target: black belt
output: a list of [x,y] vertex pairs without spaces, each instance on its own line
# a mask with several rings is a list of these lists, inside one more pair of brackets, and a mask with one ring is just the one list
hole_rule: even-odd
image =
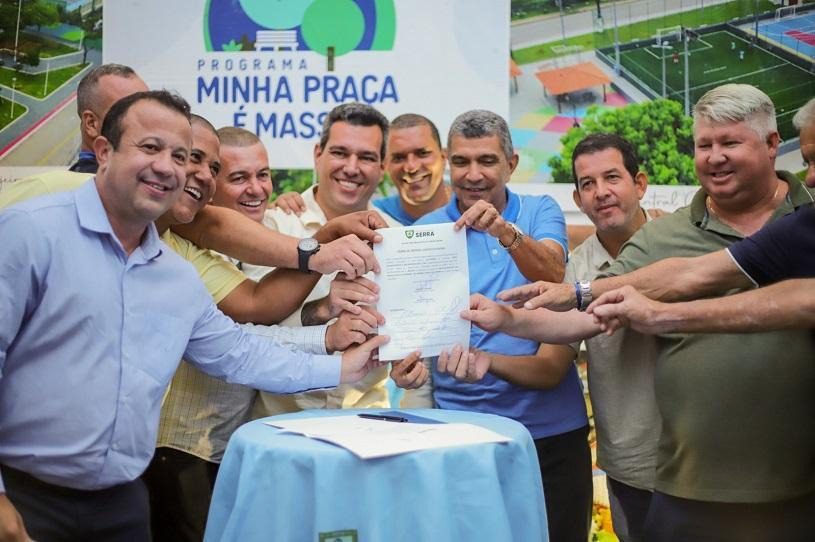
[[37,491],[69,497],[78,498],[85,498],[103,495],[107,492],[115,491],[123,485],[134,483],[132,482],[98,490],[88,490],[78,489],[52,484],[44,481],[30,474],[0,463],[0,469],[5,484],[8,488],[9,482],[13,485],[23,485],[29,490]]

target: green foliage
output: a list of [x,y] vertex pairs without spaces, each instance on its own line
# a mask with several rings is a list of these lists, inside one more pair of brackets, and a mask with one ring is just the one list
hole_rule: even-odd
[[312,169],[299,170],[292,169],[290,170],[273,170],[273,182],[274,186],[273,199],[284,193],[291,192],[295,192],[299,193],[304,191],[311,186],[314,174]]
[[0,1],[0,34],[7,36],[13,36],[16,34],[18,9],[19,7],[20,21],[20,30],[32,25],[41,26],[46,26],[59,23],[57,7],[51,2],[47,2],[43,0],[27,0],[21,4],[7,0],[5,1]]
[[39,48],[35,48],[27,54],[22,57],[23,62],[30,66],[35,67],[39,66],[40,60],[41,52]]
[[[44,88],[45,78],[45,73],[33,74],[17,71],[4,67],[0,67],[0,84],[10,88],[14,84],[17,92],[21,92],[36,98],[42,98],[47,94],[52,92],[83,69],[85,65],[81,64],[64,68],[50,70],[48,80],[48,88],[46,93]],[[12,80],[16,77],[16,81]]]
[[225,51],[238,51],[242,50],[242,44],[237,42],[233,39],[228,42],[229,43],[222,44],[222,50]]
[[563,183],[573,183],[571,165],[572,153],[578,142],[591,133],[604,132],[615,133],[627,139],[634,146],[641,161],[641,167],[649,176],[650,184],[674,185],[678,184],[691,185],[698,184],[694,171],[693,159],[692,120],[683,114],[682,106],[675,101],[660,99],[614,109],[602,110],[595,106],[590,107],[580,127],[571,128],[561,139],[563,147],[560,155],[552,157],[548,163],[551,168],[554,182]]

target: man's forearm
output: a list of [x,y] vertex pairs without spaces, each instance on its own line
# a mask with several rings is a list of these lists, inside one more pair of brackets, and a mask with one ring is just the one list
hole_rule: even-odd
[[298,256],[297,249],[298,239],[272,230],[230,209],[209,205],[197,214],[194,222],[184,225],[176,225],[171,228],[174,232],[201,247],[211,249],[246,263],[263,266],[294,268],[298,268]]
[[242,323],[250,323],[270,325],[278,323],[297,310],[310,293],[322,275],[316,274],[306,274],[298,271],[286,269],[276,269],[257,282],[247,279],[230,292],[218,305],[219,309],[236,321]]
[[714,333],[722,333],[755,332],[799,328],[815,328],[815,279],[798,279],[781,282],[762,288],[720,298],[660,305],[656,315],[658,326],[666,332],[691,333],[697,332]]
[[519,246],[511,252],[511,256],[521,272],[531,282],[541,280],[551,282],[561,282],[564,276],[565,268],[565,257],[561,248],[555,241],[549,240],[537,241],[524,235]]
[[662,301],[677,301],[697,298],[715,294],[720,294],[735,288],[745,288],[751,286],[749,278],[744,275],[725,250],[722,250],[702,256],[691,258],[667,258],[626,274],[592,281],[592,293],[595,298],[602,294],[629,284],[649,298]]
[[577,355],[571,347],[560,345],[541,345],[537,354],[525,356],[510,356],[490,353],[491,361],[489,371],[496,376],[516,385],[529,388],[542,389],[550,389],[559,385]]
[[523,309],[509,309],[512,316],[511,320],[501,331],[513,336],[531,339],[539,342],[559,345],[568,344],[592,337],[599,333],[600,329],[591,316],[576,310],[565,312],[557,312],[544,309],[527,310]]

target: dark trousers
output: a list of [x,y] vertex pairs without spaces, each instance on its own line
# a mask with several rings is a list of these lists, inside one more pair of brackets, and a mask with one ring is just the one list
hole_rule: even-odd
[[588,443],[588,426],[562,434],[534,440],[543,482],[548,523],[549,539],[553,542],[586,542],[588,538],[593,496],[591,464],[591,455]]
[[815,511],[815,493],[791,500],[767,503],[724,503],[690,500],[655,492],[645,527],[647,540],[657,542],[691,541],[698,542],[803,542],[813,540],[812,518]]
[[157,448],[154,457],[143,476],[149,490],[151,511],[153,540],[157,542],[199,542],[203,539],[211,497],[219,465],[171,448]]
[[8,498],[20,514],[30,537],[38,542],[144,542],[150,540],[148,495],[142,480],[137,480],[105,489],[87,491],[61,487],[44,482],[26,473],[3,466],[2,473]]
[[609,496],[613,528],[615,533],[621,542],[645,542],[644,526],[653,495],[653,491],[638,489],[607,476],[607,485]]

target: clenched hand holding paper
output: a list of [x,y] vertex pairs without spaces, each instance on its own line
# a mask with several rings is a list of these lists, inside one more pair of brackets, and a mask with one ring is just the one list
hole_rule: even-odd
[[379,350],[380,361],[400,360],[419,349],[424,357],[437,356],[441,351],[459,344],[466,347],[469,343],[470,323],[460,318],[459,313],[469,306],[469,279],[466,234],[464,229],[455,232],[451,223],[426,226],[378,229],[384,240],[374,246],[374,252],[381,266],[381,272],[374,278],[380,288],[377,310],[384,316],[386,323],[379,328],[379,333],[390,336],[391,341]]

